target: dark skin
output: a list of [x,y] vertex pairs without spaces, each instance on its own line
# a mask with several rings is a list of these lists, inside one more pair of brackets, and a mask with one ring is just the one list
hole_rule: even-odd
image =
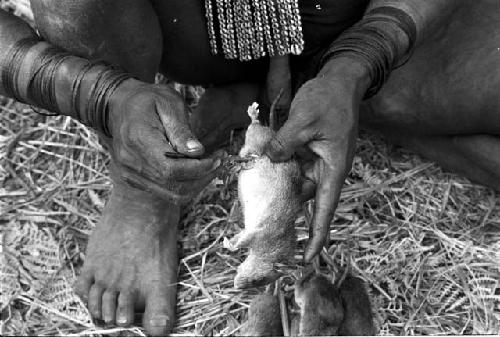
[[[149,334],[162,335],[172,328],[175,316],[175,287],[177,267],[176,230],[179,219],[179,204],[191,199],[216,173],[220,157],[218,153],[208,155],[206,149],[215,147],[218,138],[200,129],[212,130],[229,120],[232,124],[249,123],[244,114],[247,106],[262,97],[260,84],[267,76],[267,60],[244,63],[209,54],[202,1],[95,0],[73,1],[44,0],[31,2],[38,28],[46,41],[30,51],[22,65],[25,74],[36,55],[50,43],[77,55],[56,73],[57,102],[63,114],[72,116],[69,94],[72,81],[86,58],[100,58],[121,66],[139,78],[123,82],[111,99],[110,121],[113,139],[102,138],[113,158],[111,167],[114,190],[100,222],[90,240],[84,267],[79,280],[78,291],[87,300],[93,316],[109,324],[128,325],[132,323],[134,311],[144,310],[144,325]],[[453,171],[460,172],[475,181],[500,189],[500,122],[498,93],[500,86],[500,67],[496,38],[500,32],[497,16],[500,11],[497,0],[468,1],[464,0],[372,0],[369,6],[394,5],[406,11],[417,22],[418,40],[413,56],[405,66],[395,71],[380,93],[370,101],[361,102],[364,92],[370,84],[367,69],[349,58],[339,58],[327,63],[316,77],[305,84],[294,97],[289,119],[267,151],[273,160],[286,160],[299,147],[307,146],[317,157],[306,174],[310,182],[306,190],[315,190],[316,208],[312,232],[305,258],[309,260],[321,249],[337,204],[342,184],[350,167],[358,128],[366,127],[384,134],[397,143],[406,145]],[[211,85],[194,115],[194,130],[189,126],[186,116],[187,106],[173,90],[153,85],[154,74],[160,70],[173,80],[185,83]],[[0,61],[11,45],[20,39],[35,34],[25,23],[0,10]],[[402,57],[408,41],[401,32],[393,31],[392,35],[400,47],[397,57]],[[326,34],[320,42],[328,44],[335,38]],[[165,155],[175,151],[186,157],[181,159]],[[26,88],[26,78],[21,78],[20,88]],[[82,88],[85,97],[91,86]],[[6,93],[0,80],[0,94]],[[353,5],[355,1],[348,0],[344,5]]]
[[[357,133],[360,105],[364,94],[370,86],[371,80],[364,65],[348,58],[339,58],[327,63],[316,77],[303,85],[295,97],[291,109],[289,118],[274,140],[270,144],[267,154],[275,161],[284,161],[290,158],[297,148],[306,146],[318,157],[306,175],[315,186],[315,209],[310,240],[305,253],[305,260],[310,261],[318,254],[328,233],[330,223],[337,205],[344,180],[351,166]],[[443,0],[423,3],[416,1],[375,1],[370,4],[370,8],[387,5],[402,9],[406,9],[415,21],[418,33],[417,45],[426,39],[426,34],[434,32],[439,22],[435,17],[436,13],[440,13],[443,21],[450,12],[459,7],[460,2]],[[398,58],[401,59],[407,47],[408,39],[394,31],[394,36],[400,46]]]

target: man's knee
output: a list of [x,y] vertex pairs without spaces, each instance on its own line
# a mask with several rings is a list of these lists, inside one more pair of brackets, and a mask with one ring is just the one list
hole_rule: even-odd
[[101,59],[120,66],[144,79],[152,80],[159,67],[162,50],[162,36],[156,14],[148,0],[48,0],[44,1],[31,1],[36,24],[43,38],[52,44],[68,51],[77,56],[93,59]]
[[101,28],[106,20],[105,16],[97,10],[97,0],[70,0],[66,1],[50,0],[45,1],[31,1],[31,3],[36,25],[40,33],[45,39],[51,43],[81,56],[90,57],[96,53],[99,40],[96,33],[102,29],[101,40],[105,35],[105,31]]
[[398,98],[382,92],[368,101],[363,102],[360,108],[360,121],[361,125],[369,129],[377,130],[383,132],[388,131],[403,130],[414,127],[417,123],[417,117],[413,114],[411,106],[404,101],[401,97]]

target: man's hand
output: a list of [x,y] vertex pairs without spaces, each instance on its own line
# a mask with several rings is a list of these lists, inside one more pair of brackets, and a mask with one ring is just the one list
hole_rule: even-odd
[[311,190],[311,185],[316,185],[315,198],[315,209],[308,246],[304,258],[309,263],[321,250],[329,233],[329,226],[338,202],[343,183],[351,168],[357,134],[359,104],[369,84],[368,74],[362,66],[347,59],[335,59],[328,62],[318,76],[304,84],[297,93],[292,103],[288,120],[269,144],[266,154],[274,161],[287,161],[297,149],[305,145],[315,154],[315,159],[305,171],[306,181],[303,187],[304,192]]
[[178,204],[185,203],[197,194],[215,177],[217,168],[220,164],[220,158],[215,154],[207,158],[201,158],[204,152],[204,147],[195,137],[189,126],[187,113],[188,109],[181,96],[170,87],[143,83],[135,80],[128,80],[118,88],[111,100],[108,124],[112,134],[113,155],[120,177],[132,185],[154,193],[168,201]]

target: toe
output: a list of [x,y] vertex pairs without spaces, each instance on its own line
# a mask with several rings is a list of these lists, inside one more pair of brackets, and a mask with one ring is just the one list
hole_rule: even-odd
[[115,319],[117,299],[117,295],[118,295],[116,291],[108,289],[104,293],[102,297],[102,318],[107,325],[110,325],[115,323]]
[[122,326],[127,326],[132,324],[134,320],[134,297],[131,293],[126,291],[121,291],[118,297],[118,307],[116,313],[116,321],[117,325]]
[[89,311],[93,318],[96,319],[102,319],[101,315],[102,313],[101,306],[102,302],[102,298],[103,288],[102,286],[98,284],[94,284],[91,288],[89,293],[88,304]]
[[93,277],[87,274],[83,275],[83,273],[78,279],[75,285],[75,291],[77,295],[81,298],[84,303],[88,303],[89,291],[92,285],[93,281]]
[[162,336],[168,334],[172,329],[174,321],[175,301],[176,301],[175,294],[175,287],[165,287],[161,289],[156,288],[151,290],[146,298],[146,306],[143,318],[143,326],[150,335],[155,336]]

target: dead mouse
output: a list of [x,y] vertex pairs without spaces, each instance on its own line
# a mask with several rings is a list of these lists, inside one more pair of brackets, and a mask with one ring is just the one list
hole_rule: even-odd
[[377,333],[377,329],[374,323],[374,319],[371,302],[366,284],[360,278],[352,276],[347,276],[340,286],[339,289],[344,309],[344,319],[339,330],[339,335],[374,335]]
[[307,336],[314,335],[338,335],[340,326],[344,319],[344,311],[339,291],[325,276],[310,272],[296,282],[295,287],[295,301],[300,309],[299,334]]
[[294,224],[301,204],[299,195],[300,189],[300,169],[298,163],[293,160],[282,163],[273,163],[267,156],[263,155],[264,149],[275,133],[272,129],[261,124],[258,119],[258,105],[252,105],[248,112],[252,122],[246,131],[245,143],[240,152],[240,156],[244,158],[253,158],[246,169],[241,171],[238,180],[238,191],[240,203],[242,205],[245,229],[230,241],[234,248],[249,248],[249,254],[245,261],[239,266],[234,282],[235,287],[239,289],[258,286],[272,282],[281,275],[276,269],[276,263],[287,263],[293,258],[296,241],[296,236]]
[[374,324],[371,303],[364,283],[361,279],[351,276],[347,276],[339,287],[335,286],[329,279],[322,275],[312,272],[307,274],[296,282],[295,287],[295,301],[300,308],[299,335],[373,335],[377,332]]
[[255,297],[251,303],[248,312],[248,319],[246,323],[245,322],[239,336],[283,336],[283,331],[280,310],[279,298],[269,293],[265,293]]

